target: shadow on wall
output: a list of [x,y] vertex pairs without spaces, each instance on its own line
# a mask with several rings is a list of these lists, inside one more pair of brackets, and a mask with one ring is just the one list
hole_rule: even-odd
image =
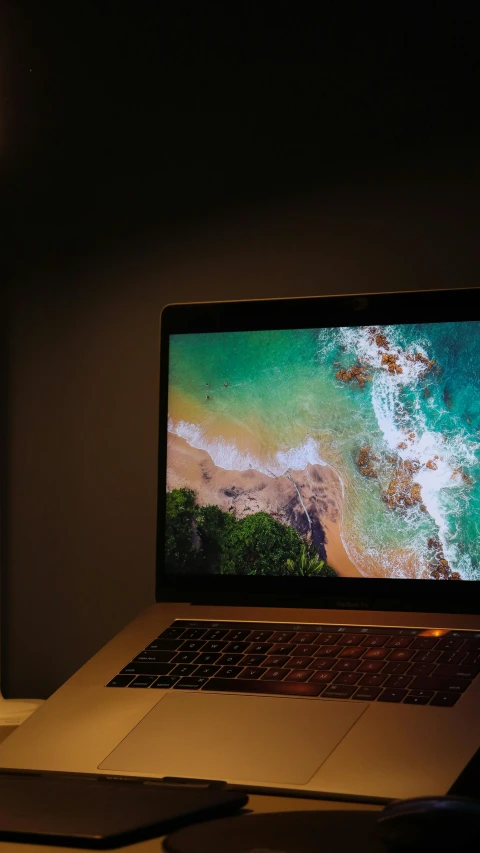
[[477,282],[473,191],[454,184],[447,187],[402,188],[337,197],[244,216],[236,221],[210,223],[181,236],[163,234],[69,269],[42,271],[15,293],[12,312],[9,497],[9,561],[5,586],[2,689],[7,697],[46,697],[126,623],[154,600],[154,577],[159,313],[167,302],[474,286]]

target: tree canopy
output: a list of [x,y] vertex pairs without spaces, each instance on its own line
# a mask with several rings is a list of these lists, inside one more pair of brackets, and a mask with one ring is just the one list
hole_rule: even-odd
[[240,519],[214,505],[200,506],[196,501],[195,493],[189,489],[176,489],[167,493],[166,510],[166,544],[165,551],[166,571],[172,573],[223,574],[245,575],[331,577],[336,575],[335,571],[322,561],[312,545],[306,542],[293,527],[281,523],[265,512],[258,512]]

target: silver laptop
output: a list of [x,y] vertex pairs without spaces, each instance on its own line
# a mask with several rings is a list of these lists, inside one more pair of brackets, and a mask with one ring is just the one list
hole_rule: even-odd
[[378,800],[449,792],[480,746],[480,317],[475,290],[167,306],[162,315],[159,451],[157,603],[130,624],[53,695],[0,749],[2,767],[145,776],[292,794]]

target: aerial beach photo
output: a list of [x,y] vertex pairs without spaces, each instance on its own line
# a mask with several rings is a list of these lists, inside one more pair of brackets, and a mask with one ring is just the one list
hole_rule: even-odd
[[475,322],[171,335],[169,367],[166,531],[166,571],[178,573],[273,575],[450,580],[480,580],[480,356],[477,345],[480,326]]

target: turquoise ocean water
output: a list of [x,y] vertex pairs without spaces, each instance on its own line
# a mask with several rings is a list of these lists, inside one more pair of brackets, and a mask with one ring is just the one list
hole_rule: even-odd
[[[231,471],[252,468],[277,475],[289,468],[302,471],[308,463],[332,465],[341,479],[343,490],[341,536],[350,557],[364,576],[401,577],[425,577],[432,559],[431,541],[437,541],[451,568],[467,580],[480,578],[480,322],[381,327],[401,372],[391,374],[382,362],[384,351],[369,328],[220,333],[171,336],[169,428],[195,446],[208,451],[216,465]],[[383,500],[398,459],[415,464],[414,482],[420,486],[423,511],[418,503],[405,509],[390,509]],[[378,477],[371,479],[360,474],[357,463],[360,448],[369,445]],[[339,370],[360,364],[369,378],[362,389],[356,381],[344,382],[335,377]],[[435,361],[427,371],[425,360]],[[419,352],[423,360],[411,360]]]

